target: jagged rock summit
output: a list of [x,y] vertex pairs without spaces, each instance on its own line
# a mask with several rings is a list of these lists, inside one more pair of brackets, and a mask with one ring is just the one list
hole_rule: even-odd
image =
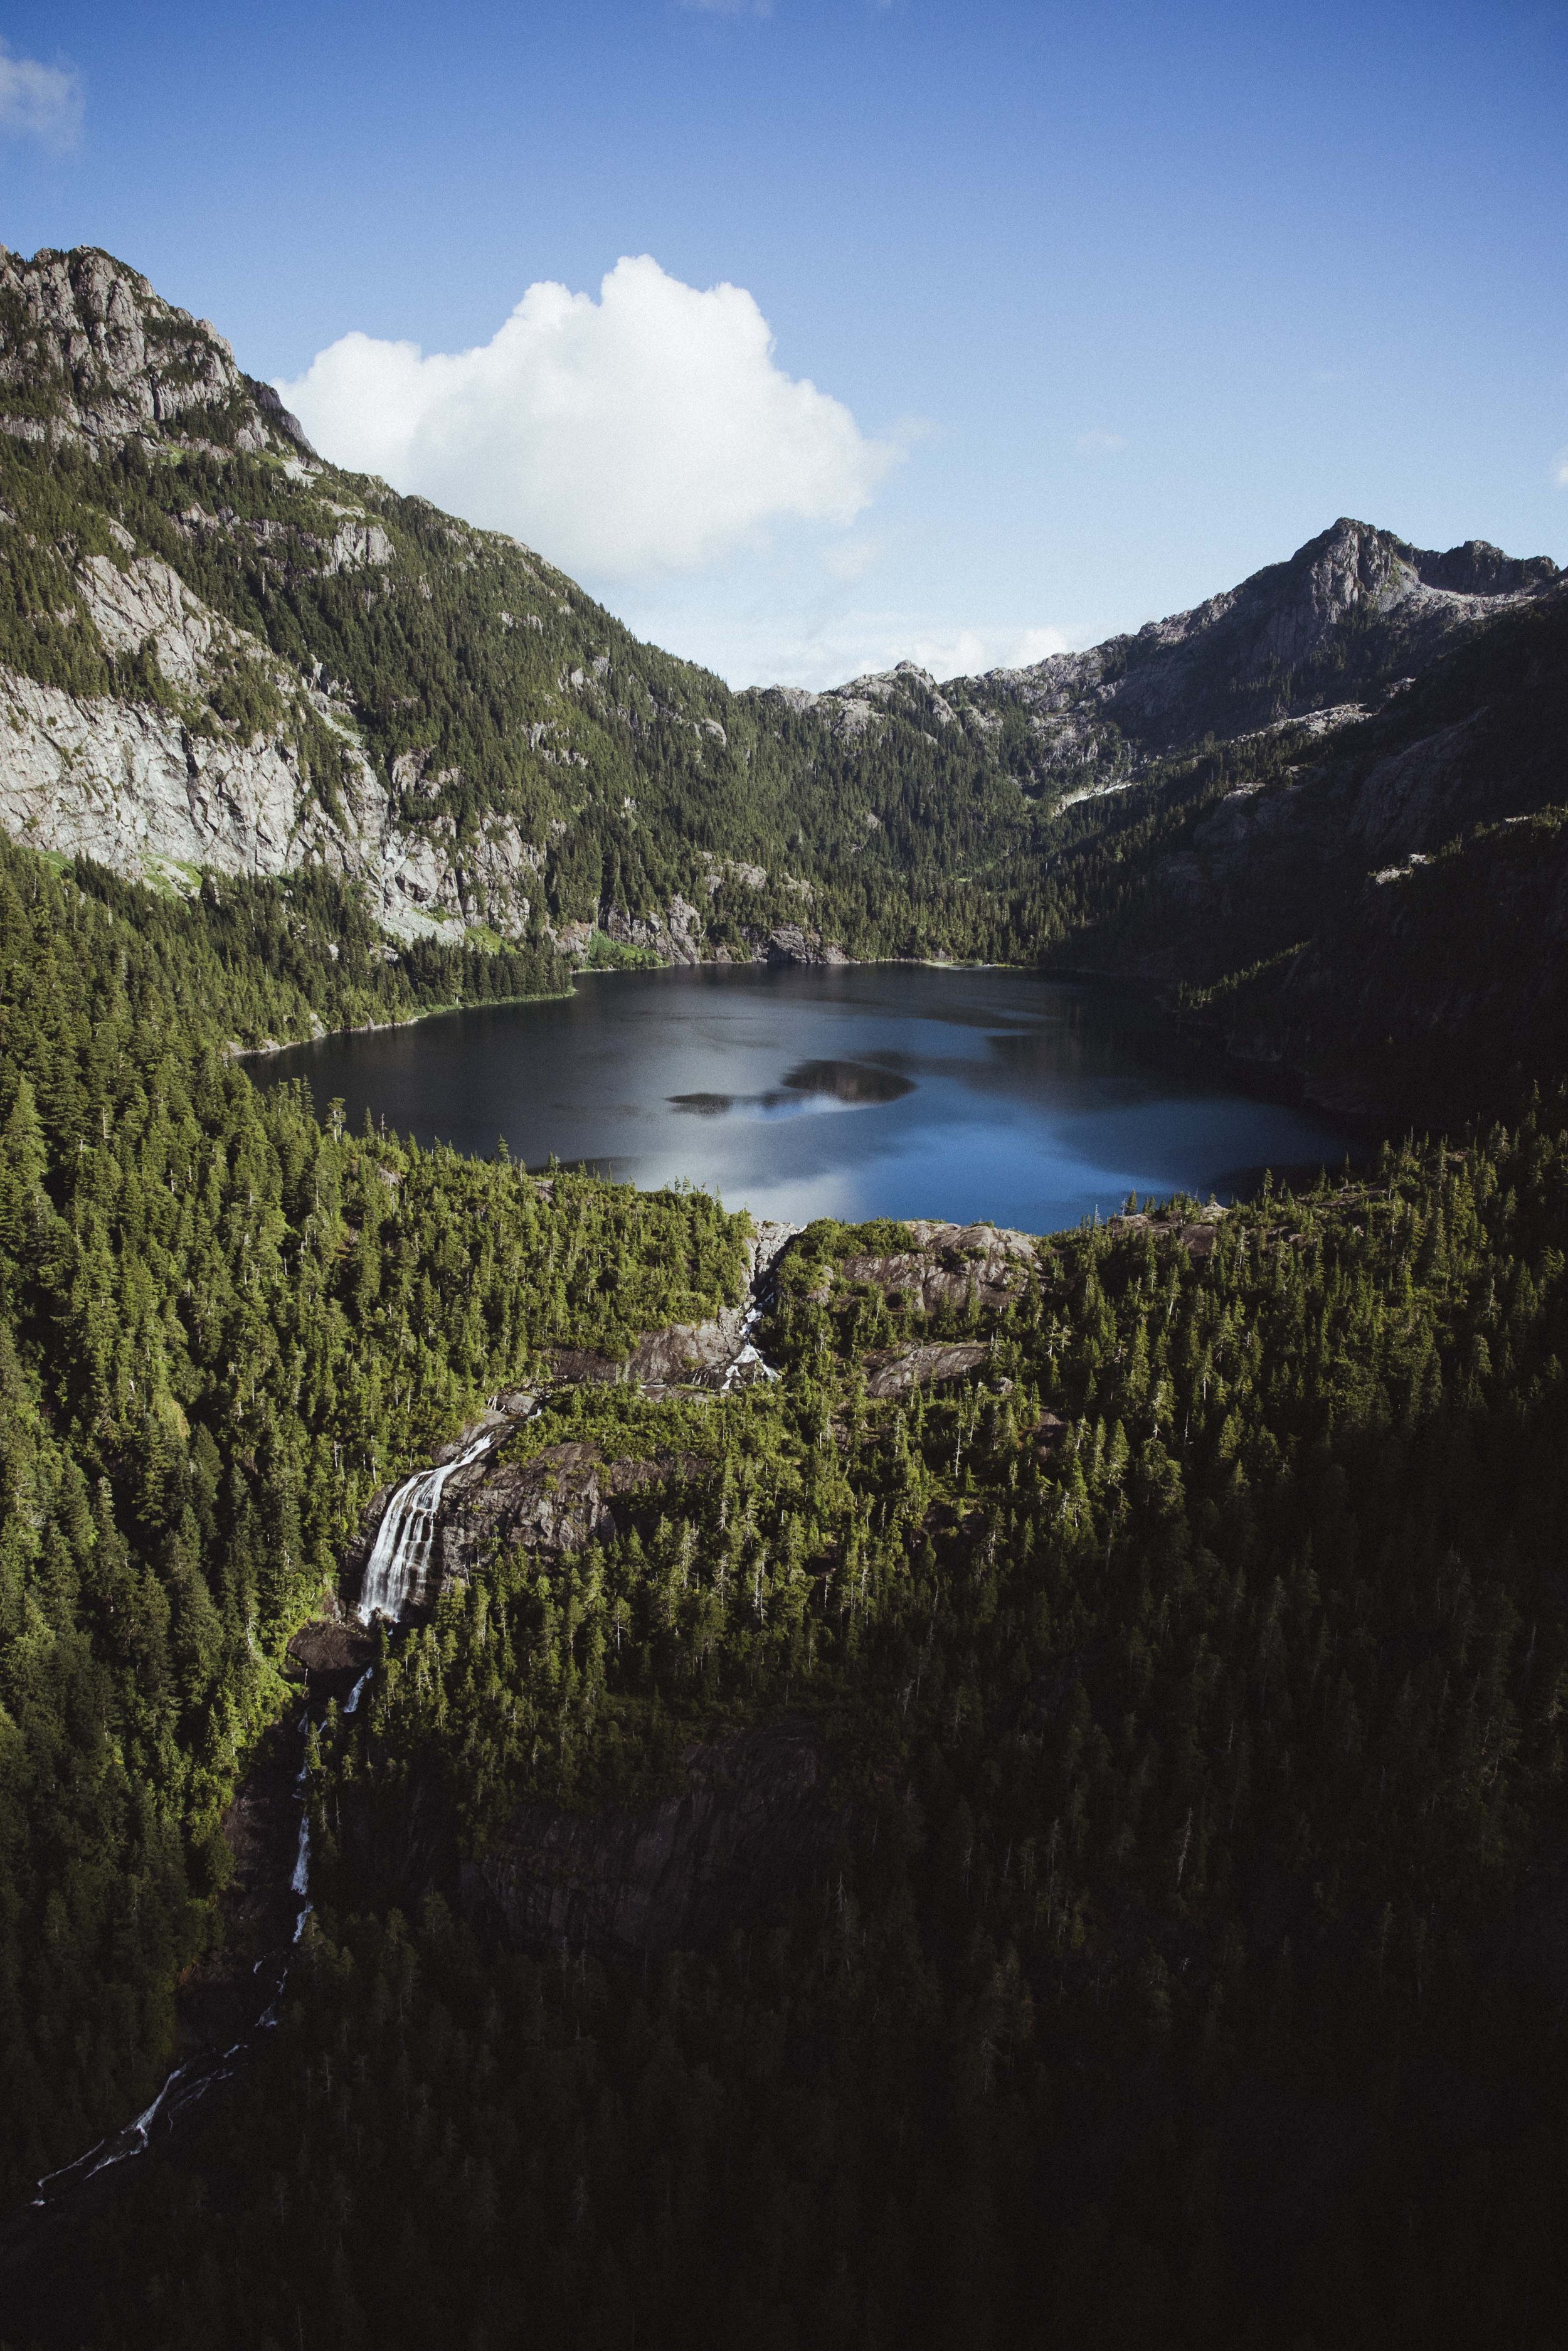
[[[1180,795],[1179,760],[1204,743],[1255,739],[1265,765],[1282,729],[1316,737],[1388,708],[1465,643],[1563,593],[1558,568],[1473,541],[1438,554],[1350,518],[1220,596],[1084,652],[943,684],[908,660],[817,695],[781,688],[734,695],[711,674],[643,644],[536,552],[319,459],[273,390],[245,373],[215,329],[163,301],[142,276],[94,247],[0,257],[0,825],[41,850],[190,894],[206,874],[273,882],[313,867],[349,883],[397,954],[421,938],[480,947],[525,944],[581,960],[824,962],[852,953],[1034,956],[1048,940],[1057,868],[1089,820],[1062,813],[1145,780]],[[1385,863],[1420,845],[1394,829]]]
[[1082,759],[1130,778],[1151,758],[1168,756],[1211,736],[1222,740],[1293,723],[1313,731],[1368,714],[1457,642],[1514,609],[1558,590],[1563,576],[1551,558],[1514,559],[1485,542],[1473,540],[1441,553],[1416,549],[1388,531],[1344,517],[1291,557],[1193,608],[1082,652],[1052,655],[1025,669],[995,671],[972,684],[970,700],[993,716],[1013,705],[1025,712],[1043,757]]
[[0,246],[0,431],[57,445],[76,441],[107,454],[135,441],[150,445],[172,436],[194,447],[314,454],[300,426],[272,389],[239,371],[230,346],[214,327],[162,300],[145,278],[98,248],[43,249],[29,261]]
[[1515,559],[1478,539],[1442,552],[1416,549],[1388,531],[1344,517],[1290,557],[1197,606],[1081,652],[1052,654],[1033,664],[940,682],[910,660],[815,695],[798,689],[770,689],[791,711],[821,719],[841,744],[853,745],[900,721],[936,742],[954,728],[971,741],[992,742],[1032,787],[1065,805],[1137,780],[1155,763],[1213,737],[1220,742],[1293,725],[1314,734],[1369,715],[1450,647],[1513,610],[1561,590],[1563,576],[1551,558]]
[[[658,769],[702,783],[729,749],[719,683],[634,643],[572,582],[528,549],[322,462],[272,387],[245,373],[216,329],[164,301],[142,276],[99,248],[20,256],[0,247],[0,559],[15,587],[0,627],[0,825],[39,849],[188,893],[205,873],[269,879],[317,866],[361,888],[371,914],[393,942],[535,943],[581,958],[602,938],[615,950],[692,962],[706,952],[808,962],[833,950],[804,912],[808,890],[716,925],[716,897],[762,894],[770,876],[760,864],[707,864],[687,841],[673,867],[665,840],[643,858],[626,738],[655,740]],[[597,833],[606,822],[628,839],[606,872]]]

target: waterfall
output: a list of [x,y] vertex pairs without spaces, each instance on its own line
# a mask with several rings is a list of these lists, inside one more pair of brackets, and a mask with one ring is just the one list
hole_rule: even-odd
[[308,1814],[307,1810],[301,1818],[296,1860],[291,1880],[291,1891],[304,1898],[308,1893],[310,1846]]
[[443,1489],[451,1475],[478,1460],[492,1444],[496,1430],[479,1437],[457,1459],[413,1475],[396,1489],[383,1514],[367,1565],[357,1613],[367,1625],[380,1614],[395,1624],[427,1597],[427,1583]]
[[752,1334],[761,1320],[762,1310],[759,1304],[754,1303],[748,1306],[742,1319],[740,1346],[726,1370],[720,1387],[720,1393],[730,1394],[738,1385],[751,1384],[749,1374],[759,1374],[764,1381],[776,1381],[779,1375],[776,1368],[768,1364],[756,1345]]
[[[357,1614],[368,1625],[380,1615],[394,1625],[427,1599],[443,1490],[451,1475],[476,1463],[510,1426],[492,1426],[449,1463],[414,1473],[394,1489],[382,1520],[366,1565]],[[140,2115],[76,2160],[37,2182],[32,2201],[37,2208],[53,2203],[104,2168],[146,2152],[156,2126],[167,2127],[214,2083],[230,2079],[235,2060],[242,2058],[256,2033],[277,2026],[288,1970],[286,1959],[272,1981],[272,1998],[249,2032],[225,2052],[189,2057],[172,2071],[152,2102]],[[777,1380],[780,1374],[761,1356],[753,1335],[763,1316],[762,1299],[780,1247],[797,1228],[780,1225],[761,1226],[737,1346],[718,1385],[727,1394],[756,1378]],[[290,1887],[297,1904],[293,1940],[298,1945],[313,1907],[309,1896],[310,1850],[307,1765],[302,1760],[297,1781],[301,1810]],[[343,1707],[345,1716],[356,1712],[374,1669],[361,1674]],[[542,1408],[535,1396],[520,1417],[532,1418]],[[299,1723],[302,1742],[308,1735],[308,1707]],[[269,1963],[266,1955],[256,1963],[257,1974]]]
[[[396,1489],[382,1518],[367,1566],[358,1612],[366,1625],[381,1614],[395,1624],[425,1598],[442,1492],[449,1477],[482,1458],[499,1432],[493,1428],[476,1440],[454,1461],[414,1474]],[[227,2050],[187,2058],[170,2072],[154,2098],[136,2117],[90,2147],[86,2154],[37,2181],[30,2201],[35,2209],[54,2205],[102,2170],[147,2152],[156,2128],[167,2127],[214,2083],[227,2080],[256,2033],[277,2026],[288,1970],[286,1960],[273,1981],[271,2000],[247,2032]],[[313,1908],[309,1892],[311,1851],[307,1764],[303,1758],[296,1780],[301,1812],[289,1888],[297,1901],[292,1942],[298,1944]],[[354,1712],[371,1677],[368,1669],[356,1682],[343,1710]],[[302,1741],[308,1736],[308,1706],[298,1724]]]
[[[297,1944],[303,1934],[305,1924],[314,1907],[309,1897],[309,1872],[311,1845],[308,1794],[301,1793],[301,1813],[295,1865],[290,1882],[290,1890],[300,1900],[292,1938]],[[303,1766],[299,1776],[302,1782],[308,1779],[307,1771]]]
[[[170,2072],[150,2104],[130,2122],[96,2143],[85,2154],[37,2181],[30,2201],[35,2210],[50,2206],[107,2168],[146,2153],[152,2144],[154,2128],[162,2123],[166,2128],[214,2084],[232,2079],[233,2061],[243,2056],[254,2032],[276,2024],[288,1970],[286,1961],[275,1978],[270,2003],[241,2038],[222,2052],[199,2053],[182,2061]],[[308,1896],[310,1849],[308,1790],[308,1766],[303,1759],[295,1780],[301,1809],[290,1891],[298,1898],[292,1940],[298,1944],[313,1907]],[[308,1739],[310,1718],[308,1706],[298,1719],[302,1744]],[[265,1952],[253,1971],[259,1974],[269,1963]]]

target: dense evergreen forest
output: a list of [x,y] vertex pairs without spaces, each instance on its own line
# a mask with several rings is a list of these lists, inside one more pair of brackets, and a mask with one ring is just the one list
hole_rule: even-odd
[[[226,1860],[219,1823],[250,1746],[287,1695],[277,1671],[287,1636],[336,1581],[342,1548],[379,1485],[419,1461],[494,1388],[559,1343],[611,1345],[732,1295],[742,1269],[737,1225],[704,1196],[649,1197],[567,1177],[543,1189],[517,1171],[322,1126],[298,1092],[260,1093],[224,1048],[236,1029],[279,1028],[308,984],[328,1012],[407,1009],[419,976],[345,951],[327,979],[267,895],[203,916],[99,875],[58,876],[33,854],[0,842],[0,1384],[4,1519],[0,1530],[0,2174],[7,2199],[146,2101],[170,2047],[174,1979],[207,1947]],[[504,956],[492,976],[507,993],[532,974]],[[439,1003],[452,977],[437,958],[427,985]]]
[[[815,1226],[782,1259],[764,1336],[781,1379],[730,1395],[567,1387],[509,1439],[503,1468],[579,1445],[645,1469],[614,1537],[556,1559],[496,1544],[420,1629],[387,1641],[364,1706],[327,1709],[309,1750],[316,1894],[276,2035],[78,2230],[75,2340],[96,2345],[409,2343],[1555,2342],[1563,2301],[1564,1511],[1568,1105],[1556,1096],[1469,1144],[1388,1148],[1375,1174],[1215,1215],[1188,1201],[1047,1241],[923,1311],[916,1238],[902,1228]],[[262,1728],[287,1703],[282,1644],[331,1587],[373,1492],[560,1344],[605,1351],[738,1294],[743,1228],[699,1196],[649,1196],[343,1134],[294,1093],[258,1094],[221,1041],[272,1013],[264,970],[191,908],[5,852],[4,2108],[11,2191],[143,2101],[170,2046],[175,1980],[219,1931],[224,1810]],[[683,1949],[530,1948],[476,1891],[523,1819],[636,1819],[685,1788],[692,1755],[778,1725],[821,1763],[821,1806],[772,1897]],[[886,1366],[925,1346],[959,1349],[963,1376],[888,1389]]]
[[[376,1632],[360,1702],[318,1673],[303,1738],[311,1897],[273,2024],[145,2157],[0,2236],[2,2351],[140,2351],[851,2346],[1568,2346],[1568,976],[1562,916],[1568,613],[1552,567],[1493,624],[1418,639],[1430,601],[1356,605],[1305,676],[1232,674],[1237,632],[1197,651],[1188,713],[1239,713],[1230,740],[1097,699],[1188,643],[1175,623],[1094,650],[1082,677],[936,682],[907,669],[826,697],[745,693],[643,644],[531,551],[313,459],[214,338],[103,255],[39,257],[103,313],[68,371],[0,251],[0,335],[14,432],[0,434],[0,678],[13,730],[165,729],[183,791],[216,748],[288,776],[290,871],[106,867],[0,841],[0,2199],[5,2207],[146,2105],[193,2034],[193,1997],[234,1947],[239,1807],[301,1724],[298,1636],[339,1621],[383,1496],[509,1392],[538,1393],[448,1513],[483,1528],[418,1622]],[[423,1150],[246,1074],[246,1050],[335,1028],[562,989],[581,959],[668,952],[682,902],[686,951],[945,955],[1141,973],[1254,1065],[1416,1121],[1368,1167],[1226,1210],[1180,1199],[1045,1240],[821,1222],[789,1242],[759,1294],[768,1377],[732,1390],[629,1377],[635,1342],[740,1303],[755,1235],[712,1200]],[[1345,533],[1400,580],[1447,563],[1348,523],[1224,602],[1271,643],[1279,593],[1317,595]],[[391,928],[366,841],[395,835],[428,882]]]

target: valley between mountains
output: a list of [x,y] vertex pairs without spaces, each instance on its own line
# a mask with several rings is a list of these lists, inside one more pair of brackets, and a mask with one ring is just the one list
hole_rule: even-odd
[[583,962],[956,957],[1134,974],[1186,1006],[1240,1061],[1338,1104],[1426,1116],[1511,1071],[1538,1065],[1563,1028],[1565,670],[1568,594],[1554,564],[1473,542],[1437,555],[1347,519],[1231,591],[1090,651],[940,685],[909,663],[826,694],[728,691],[716,677],[638,643],[540,555],[319,460],[270,389],[242,374],[224,340],[101,252],[0,260],[0,693],[5,726],[0,819],[16,840],[193,902],[287,963],[341,963],[346,931],[378,969],[307,987],[275,1023],[279,1038],[411,1006],[404,972],[441,973],[447,1002],[559,986]]
[[[0,255],[0,2346],[78,2351],[384,2346],[710,2347],[1551,2345],[1568,2341],[1568,589],[1553,564],[1473,543],[1436,554],[1349,519],[1199,609],[1028,669],[938,683],[908,664],[821,695],[728,688],[632,637],[540,555],[326,463],[220,338],[103,252]],[[1229,1204],[1176,1196],[1046,1236],[920,1218],[762,1227],[710,1197],[432,1148],[248,1077],[243,1048],[567,988],[584,967],[984,958],[1138,984],[1233,1070],[1366,1122],[1364,1164]]]

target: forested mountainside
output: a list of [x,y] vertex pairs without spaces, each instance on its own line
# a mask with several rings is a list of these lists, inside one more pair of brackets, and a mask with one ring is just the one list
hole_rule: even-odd
[[313,864],[356,883],[389,934],[648,951],[667,957],[898,950],[926,938],[1024,947],[1007,901],[966,903],[970,882],[1027,861],[1039,820],[1015,781],[964,728],[940,741],[913,724],[860,729],[854,711],[818,719],[773,696],[734,696],[712,675],[643,646],[538,555],[317,460],[272,395],[239,373],[225,343],[106,255],[87,251],[0,263],[0,357],[10,429],[0,434],[0,643],[9,726],[0,779],[0,818],[17,838],[185,887],[199,871],[271,877]]
[[[536,555],[321,463],[216,336],[100,253],[0,262],[0,2187],[8,2201],[145,2107],[177,2057],[239,2045],[152,2153],[0,2231],[0,2345],[60,2347],[664,2345],[1566,2345],[1568,1814],[1565,1811],[1568,1101],[1563,1091],[1564,596],[1552,570],[1473,547],[1437,558],[1348,522],[1227,598],[1094,654],[944,687],[907,668],[821,696],[742,694],[639,644]],[[583,957],[946,951],[1141,973],[1237,1050],[1343,1099],[1418,1102],[1448,1137],[1388,1150],[1364,1173],[1228,1210],[1181,1201],[1049,1239],[917,1223],[761,1236],[707,1199],[426,1152],[249,1080],[234,1045],[560,987]],[[437,1460],[444,1479],[407,1623],[351,1622],[392,1484]],[[287,1901],[279,1951],[246,1904],[269,1867]],[[233,2004],[289,1959],[270,2028]],[[298,1728],[308,1676],[307,1837],[296,1864]],[[288,1869],[313,1902],[289,1958]]]
[[[0,259],[0,824],[42,849],[190,893],[204,874],[277,884],[308,872],[341,884],[397,956],[417,940],[583,959],[937,955],[1139,970],[1166,987],[1202,991],[1303,947],[1306,958],[1265,998],[1237,988],[1222,1032],[1238,1048],[1339,1097],[1366,1095],[1493,1020],[1552,1037],[1554,992],[1563,937],[1549,819],[1498,852],[1468,848],[1480,830],[1563,804],[1563,584],[1554,566],[1473,543],[1437,555],[1348,519],[1226,595],[1086,653],[941,686],[910,664],[827,694],[731,692],[709,674],[640,643],[539,555],[319,460],[269,389],[243,375],[216,331],[171,308],[125,266],[89,249]],[[1432,992],[1425,891],[1371,880],[1447,852],[1466,858],[1467,981]]]
[[[11,2193],[151,2096],[227,1930],[240,1787],[299,1687],[288,1652],[326,1657],[308,1752],[313,1897],[275,2030],[104,2199],[65,2208],[39,2267],[22,2235],[0,2249],[0,2340],[17,2346],[455,2342],[1554,2343],[1563,2304],[1568,1598],[1563,1580],[1568,1102],[1558,1095],[1469,1144],[1390,1151],[1366,1177],[1222,1212],[1186,1201],[1043,1242],[979,1228],[816,1225],[779,1257],[760,1338],[781,1378],[727,1394],[640,1335],[732,1308],[745,1280],[745,1225],[708,1202],[425,1154],[256,1090],[222,1047],[240,1011],[325,975],[273,976],[241,937],[215,958],[204,910],[4,852],[0,1630],[0,2105]],[[433,1614],[353,1653],[371,1682],[351,1716],[330,1646],[386,1488],[518,1384],[545,1401],[452,1483]]]
[[1568,601],[1560,592],[1501,619],[1487,632],[1441,656],[1372,715],[1318,737],[1283,730],[1264,761],[1243,745],[1198,756],[1189,782],[1127,793],[1144,843],[1071,943],[1077,966],[1178,983],[1241,1058],[1301,1073],[1319,1099],[1427,1119],[1492,1106],[1526,1074],[1562,1069],[1568,1048]]
[[6,2199],[146,2101],[169,2058],[174,1980],[209,1949],[226,1863],[220,1824],[242,1761],[287,1695],[278,1670],[289,1635],[336,1582],[344,1548],[379,1486],[420,1461],[493,1390],[563,1344],[614,1346],[729,1300],[743,1277],[738,1224],[704,1196],[643,1196],[570,1177],[542,1186],[516,1170],[323,1127],[296,1093],[260,1093],[222,1049],[244,1004],[274,1027],[291,998],[347,1009],[247,946],[238,977],[214,958],[198,917],[126,885],[59,880],[29,852],[0,847],[0,2180]]

